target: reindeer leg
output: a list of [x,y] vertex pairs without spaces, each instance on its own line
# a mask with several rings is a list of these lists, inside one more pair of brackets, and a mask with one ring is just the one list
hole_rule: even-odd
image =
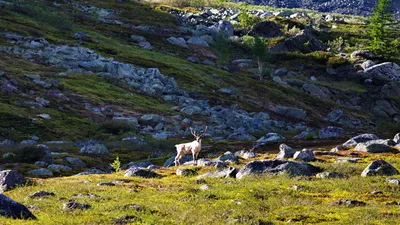
[[175,166],[179,166],[179,162],[180,158],[178,154],[175,158]]
[[[196,162],[198,161],[198,157],[199,153],[198,151],[196,154]],[[197,164],[198,163],[196,163],[196,164]]]
[[193,162],[194,165],[197,165],[196,155],[195,152],[192,152]]

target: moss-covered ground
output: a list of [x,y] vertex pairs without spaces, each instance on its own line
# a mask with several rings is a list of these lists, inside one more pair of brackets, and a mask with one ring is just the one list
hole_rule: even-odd
[[[392,185],[385,182],[385,177],[360,177],[362,171],[373,159],[384,159],[395,167],[400,168],[400,161],[396,155],[390,154],[382,155],[361,155],[362,160],[356,163],[334,163],[334,157],[319,157],[317,162],[311,163],[321,167],[326,171],[345,174],[347,178],[321,179],[313,177],[290,177],[286,175],[265,175],[253,177],[248,177],[238,180],[231,178],[225,179],[207,178],[202,182],[196,181],[196,176],[186,177],[180,177],[175,174],[176,167],[154,170],[165,177],[151,179],[132,177],[124,177],[122,172],[108,175],[75,176],[46,179],[34,179],[33,185],[20,187],[4,193],[8,196],[30,207],[38,219],[34,221],[25,221],[0,218],[1,224],[117,224],[117,220],[129,216],[128,224],[266,224],[270,221],[274,224],[285,224],[289,222],[297,224],[396,224],[400,217],[399,205],[390,205],[386,203],[400,200],[399,190],[400,186]],[[70,199],[74,199],[78,202],[91,205],[91,209],[70,211],[63,210],[63,204]],[[365,202],[367,206],[358,206],[352,207],[331,205],[334,200],[350,199]],[[40,190],[54,192],[55,196],[32,199],[28,195]],[[186,167],[196,169],[198,174],[202,174],[214,168]],[[85,197],[74,197],[73,194],[94,194],[100,196],[91,198]],[[272,159],[276,154],[260,154],[258,159]],[[96,186],[101,182],[114,182],[117,186]],[[141,211],[124,206],[134,204],[141,206]],[[204,191],[199,188],[207,182],[209,189]],[[298,190],[293,189],[293,186],[300,186]],[[390,176],[399,179],[400,175]],[[340,152],[345,155],[350,152]]]

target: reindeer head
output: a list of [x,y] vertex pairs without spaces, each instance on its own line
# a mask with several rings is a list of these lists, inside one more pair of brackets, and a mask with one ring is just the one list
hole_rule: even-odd
[[195,137],[196,141],[198,141],[198,143],[205,134],[207,129],[207,125],[204,130],[199,134],[197,134],[195,130],[190,127],[191,134]]

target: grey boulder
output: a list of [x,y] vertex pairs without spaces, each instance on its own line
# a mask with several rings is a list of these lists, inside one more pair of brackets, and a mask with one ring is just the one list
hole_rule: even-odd
[[243,167],[239,171],[236,175],[236,178],[240,179],[246,176],[251,175],[256,175],[264,173],[268,173],[279,174],[286,173],[292,176],[311,176],[319,172],[321,172],[321,168],[314,166],[304,162],[298,162],[283,160],[263,160],[259,161],[253,161],[248,163]]
[[344,135],[344,130],[342,128],[330,126],[325,128],[324,128],[319,131],[319,138],[324,139],[334,138],[339,137]]
[[140,176],[138,177],[149,178],[158,178],[162,177],[161,175],[154,172],[148,169],[137,167],[132,167],[125,171],[125,172],[124,176],[133,177]]
[[267,144],[268,143],[280,141],[285,139],[286,138],[282,135],[277,133],[269,133],[265,135],[256,141],[258,146]]
[[377,175],[382,176],[388,176],[395,175],[399,174],[398,170],[395,168],[390,164],[383,160],[377,160],[375,161],[374,161],[365,168],[361,175],[362,176],[364,177],[369,176],[373,176]]
[[354,137],[353,137],[347,141],[342,145],[345,149],[349,149],[349,148],[357,146],[357,144],[362,143],[373,140],[375,140],[380,139],[375,134],[371,134],[365,133],[367,134],[361,134]]
[[6,217],[16,219],[36,219],[36,218],[25,206],[21,204],[2,194],[0,194],[0,215]]
[[309,149],[303,149],[302,151],[298,151],[294,154],[293,158],[297,160],[301,160],[307,162],[316,160],[315,159],[315,157],[313,151]]
[[4,192],[12,189],[17,186],[26,184],[27,181],[23,175],[18,172],[20,171],[14,170],[2,170],[4,171],[0,171],[0,188],[2,192]]
[[92,144],[88,144],[81,148],[80,153],[87,154],[96,154],[105,155],[109,155],[109,152],[107,148],[104,144],[96,143]]
[[296,152],[296,151],[292,149],[292,148],[285,144],[280,144],[279,149],[280,150],[277,156],[276,155],[276,159],[279,159],[292,158]]
[[389,139],[385,140],[381,139],[379,140],[374,140],[368,141],[364,143],[359,143],[355,148],[356,151],[361,151],[371,153],[376,153],[393,152],[397,152],[399,151],[393,148],[393,147],[395,144],[393,140]]
[[274,110],[276,114],[283,115],[298,119],[303,120],[307,119],[306,118],[306,113],[304,110],[296,108],[286,106],[278,105],[277,105]]
[[222,20],[212,26],[208,28],[208,32],[215,38],[219,35],[221,35],[225,38],[228,38],[234,35],[234,30],[233,26],[230,22]]
[[41,169],[37,169],[31,170],[27,172],[29,175],[38,176],[45,176],[52,177],[53,175],[53,174],[50,170],[43,168],[39,168]]

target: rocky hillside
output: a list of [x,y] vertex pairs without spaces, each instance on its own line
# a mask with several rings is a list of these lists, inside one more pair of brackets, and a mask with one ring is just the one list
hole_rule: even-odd
[[[384,60],[363,49],[367,46],[368,38],[364,31],[366,22],[363,18],[300,12],[291,14],[287,11],[269,11],[262,7],[248,11],[250,22],[246,22],[240,14],[244,9],[237,6],[226,8],[175,8],[167,6],[125,1],[110,2],[97,0],[89,4],[75,1],[1,2],[0,65],[0,124],[1,144],[4,155],[2,162],[5,168],[20,168],[23,173],[53,175],[78,173],[92,167],[102,171],[110,171],[109,163],[118,156],[124,164],[138,160],[149,159],[161,165],[174,151],[174,145],[184,139],[192,139],[189,127],[199,130],[208,125],[205,143],[211,152],[219,152],[225,143],[231,143],[231,148],[252,147],[265,151],[270,148],[266,143],[287,140],[301,145],[308,141],[314,145],[325,145],[333,139],[367,131],[377,132],[382,136],[392,136],[398,129],[400,92],[398,65]],[[260,37],[269,50],[260,79],[258,64],[252,49],[256,37]]]
[[[0,223],[21,224],[241,224],[278,224],[287,222],[340,224],[395,223],[399,220],[399,161],[397,156],[400,147],[400,118],[400,73],[399,58],[394,55],[390,61],[367,50],[370,37],[366,33],[368,21],[362,17],[299,10],[293,11],[228,3],[216,8],[177,7],[125,0],[110,1],[36,0],[32,1],[0,1],[0,188],[6,195],[0,194]],[[176,144],[193,141],[192,133],[207,129],[202,141],[196,166],[191,154],[180,158],[181,167],[175,166]],[[392,37],[399,37],[398,26],[390,30]],[[189,145],[179,145],[181,152],[189,151]]]
[[[235,1],[238,2],[246,2],[251,4],[262,5],[281,8],[299,8],[315,10],[321,12],[325,12],[345,14],[365,16],[370,16],[374,6],[377,1],[355,0],[285,0],[281,1],[271,0],[246,0],[242,1]],[[400,15],[400,3],[397,1],[392,1],[391,8],[397,19]]]

